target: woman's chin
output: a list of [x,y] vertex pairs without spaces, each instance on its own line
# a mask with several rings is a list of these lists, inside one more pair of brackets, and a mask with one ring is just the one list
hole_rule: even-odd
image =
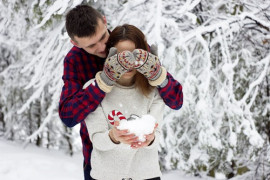
[[128,79],[132,79],[134,76],[134,74],[130,73],[126,73],[124,74],[120,77],[127,80]]

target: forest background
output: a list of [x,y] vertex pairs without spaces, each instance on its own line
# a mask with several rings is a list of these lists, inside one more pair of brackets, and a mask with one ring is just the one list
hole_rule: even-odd
[[166,108],[163,129],[163,134],[159,150],[161,167],[164,172],[173,169],[180,169],[195,176],[207,175],[214,177],[218,174],[222,174],[228,178],[240,176],[244,179],[270,179],[270,43],[270,2],[265,0],[136,0],[7,0],[0,0],[0,137],[13,141],[23,141],[25,146],[30,143],[40,147],[64,150],[71,155],[81,150],[81,142],[79,136],[79,125],[71,129],[64,126],[58,115],[58,105],[62,86],[63,60],[68,50],[72,47],[65,29],[65,14],[73,7],[82,3],[92,5],[106,16],[110,30],[119,25],[126,23],[137,26],[146,34],[149,44],[157,44],[159,49],[159,56],[163,65],[183,86],[184,100],[183,107],[177,111]]

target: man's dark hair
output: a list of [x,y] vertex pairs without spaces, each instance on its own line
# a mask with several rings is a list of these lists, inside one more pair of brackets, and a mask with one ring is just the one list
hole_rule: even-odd
[[74,40],[74,36],[81,37],[88,37],[94,35],[96,32],[96,28],[98,24],[98,20],[100,19],[102,20],[103,19],[101,14],[95,9],[88,5],[79,5],[69,11],[66,16],[66,29],[68,34],[72,40]]

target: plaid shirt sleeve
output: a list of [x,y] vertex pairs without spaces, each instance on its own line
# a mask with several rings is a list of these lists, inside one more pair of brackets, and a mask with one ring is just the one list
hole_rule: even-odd
[[[76,72],[75,64],[74,64],[69,61],[65,59],[64,64],[64,74],[62,78],[64,82],[60,99],[59,108],[59,115],[64,124],[69,127],[72,127],[81,122],[85,119],[87,115],[95,110],[101,102],[105,96],[105,92],[104,92],[98,87],[96,82],[89,85],[86,89],[82,89],[83,84],[79,79],[79,72]],[[93,76],[94,78],[94,73]]]
[[161,88],[158,88],[160,95],[167,106],[168,106],[173,109],[178,110],[182,107],[183,101],[183,97],[182,86],[178,81],[173,78],[171,74],[167,73],[168,83],[165,87]]

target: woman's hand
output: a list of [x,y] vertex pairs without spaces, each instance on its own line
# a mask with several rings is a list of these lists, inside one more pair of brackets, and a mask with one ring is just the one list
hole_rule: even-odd
[[135,134],[129,134],[128,130],[119,130],[118,131],[117,126],[119,126],[119,121],[115,121],[114,124],[113,128],[110,130],[109,135],[111,139],[114,143],[119,144],[120,142],[126,144],[130,144],[130,146],[133,142],[134,143],[138,141],[138,137],[135,136]]
[[158,126],[158,122],[157,124],[156,122],[155,127],[152,133],[147,135],[145,135],[145,139],[147,139],[143,142],[139,142],[141,141],[131,143],[131,147],[134,149],[136,149],[146,147],[151,145],[155,139],[155,132]]

